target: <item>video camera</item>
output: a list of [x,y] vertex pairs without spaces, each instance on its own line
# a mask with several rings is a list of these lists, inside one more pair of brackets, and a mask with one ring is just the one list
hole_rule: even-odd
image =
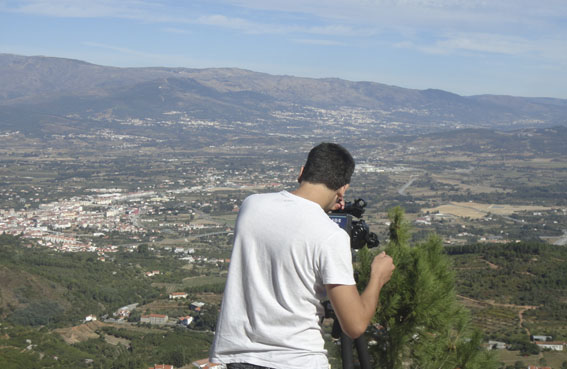
[[[376,234],[370,231],[368,226],[362,218],[367,204],[364,200],[359,198],[352,202],[346,202],[344,209],[334,211],[328,216],[349,234],[351,241],[351,249],[360,249],[367,245],[368,249],[379,246],[379,240]],[[360,219],[355,221],[353,217]]]

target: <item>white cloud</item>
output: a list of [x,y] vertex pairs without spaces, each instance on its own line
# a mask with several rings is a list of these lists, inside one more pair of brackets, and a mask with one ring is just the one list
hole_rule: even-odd
[[302,32],[312,34],[326,35],[333,36],[331,35],[340,36],[367,36],[376,32],[368,29],[364,30],[360,29],[355,29],[349,26],[345,25],[335,24],[330,25],[322,26],[315,26],[309,27],[302,29]]
[[476,32],[493,32],[503,34],[511,34],[528,32],[547,34],[552,29],[565,33],[564,20],[567,16],[567,1],[561,0],[312,0],[308,1],[300,0],[225,0],[222,2],[249,9],[275,12],[281,14],[301,14],[345,25],[355,25],[359,28],[371,28],[375,30],[394,30],[398,32],[418,32],[424,29]]
[[250,30],[260,27],[257,25],[240,18],[228,17],[224,15],[218,14],[211,15],[203,16],[197,18],[196,22],[202,24],[227,28],[246,30]]
[[[551,60],[564,61],[567,50],[565,42],[560,40],[567,40],[567,1],[563,0],[343,0],[216,0],[196,1],[191,3],[141,0],[21,0],[13,3],[0,0],[0,10],[20,13],[58,17],[107,17],[133,19],[154,23],[168,24],[161,30],[172,33],[190,33],[193,26],[199,25],[251,34],[287,35],[295,42],[315,42],[339,45],[346,42],[344,38],[373,40],[393,46],[409,48],[432,54],[447,54],[457,52],[486,53],[508,55],[536,54]],[[212,3],[217,13],[208,13],[206,9],[212,9]]]
[[478,34],[470,33],[472,34],[458,34],[450,35],[445,38],[438,40],[432,45],[422,45],[418,48],[424,52],[443,54],[460,50],[487,53],[514,55],[524,54],[534,52],[540,50],[536,42],[517,37],[504,36],[492,34],[486,34],[482,33]]
[[202,16],[196,19],[194,23],[237,30],[247,33],[254,34],[305,34],[348,37],[367,36],[376,32],[370,29],[357,29],[348,25],[336,24],[331,24],[316,26],[307,26],[295,24],[258,23],[241,18],[227,16],[219,14]]
[[192,31],[186,29],[171,27],[165,27],[167,28],[162,28],[162,31],[170,33],[181,34],[192,34]]
[[162,56],[161,54],[154,54],[140,51],[128,48],[121,47],[102,43],[85,41],[87,42],[81,43],[85,46],[104,49],[117,52],[119,53],[145,57],[148,58],[158,58]]
[[293,39],[292,41],[297,43],[304,44],[314,45],[327,46],[343,46],[347,45],[345,43],[332,40],[318,39]]
[[138,19],[144,19],[148,17],[153,13],[160,12],[160,6],[150,4],[144,1],[134,0],[125,0],[117,2],[110,0],[25,0],[18,2],[18,6],[4,6],[4,10],[21,13],[28,14],[58,17],[88,18],[107,17]]
[[[239,22],[244,25],[246,30],[254,27],[267,28],[267,24],[263,25],[243,18],[252,11],[271,11],[275,16],[271,19],[277,19],[280,24],[286,15],[301,14],[344,27],[367,28],[437,26],[444,29],[448,26],[475,27],[479,30],[483,27],[502,27],[512,24],[525,27],[530,24],[549,26],[555,20],[567,18],[567,1],[561,0],[395,0],[230,0],[214,0],[186,2],[176,2],[137,0],[21,0],[13,3],[0,0],[0,10],[59,17],[109,17],[139,19],[158,22],[190,22],[200,17],[211,18],[212,23],[215,17],[224,16],[232,23]],[[238,18],[223,14],[211,15],[205,14],[202,9],[211,8],[215,4],[229,7],[233,10],[246,9]],[[268,24],[273,27],[274,21]]]
[[394,47],[414,49],[431,54],[449,54],[463,52],[469,52],[485,54],[496,54],[516,56],[529,56],[551,60],[563,63],[567,62],[567,41],[556,39],[548,39],[544,40],[502,35],[482,33],[458,33],[454,34],[446,34],[431,42],[424,42],[418,43],[406,40],[395,44]]

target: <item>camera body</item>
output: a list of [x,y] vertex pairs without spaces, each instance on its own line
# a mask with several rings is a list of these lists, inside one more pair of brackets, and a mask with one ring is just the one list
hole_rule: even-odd
[[[359,198],[352,202],[346,202],[344,209],[334,211],[328,216],[349,234],[351,241],[351,249],[362,249],[365,245],[369,248],[377,247],[379,245],[379,241],[377,235],[369,230],[368,226],[362,218],[367,204],[364,200]],[[354,219],[358,217],[358,221]]]

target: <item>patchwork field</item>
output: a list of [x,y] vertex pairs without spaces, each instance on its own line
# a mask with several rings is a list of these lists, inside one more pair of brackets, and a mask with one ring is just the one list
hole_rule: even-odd
[[479,219],[491,214],[503,216],[508,216],[518,212],[533,211],[544,211],[554,209],[550,207],[525,205],[526,206],[495,204],[484,204],[472,202],[451,202],[451,203],[432,208],[422,209],[423,212],[447,214],[459,217],[467,217],[473,219]]

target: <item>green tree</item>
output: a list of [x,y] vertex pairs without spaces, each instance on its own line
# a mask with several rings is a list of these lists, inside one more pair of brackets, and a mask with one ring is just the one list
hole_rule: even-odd
[[149,253],[149,248],[148,244],[142,243],[137,248],[137,252],[142,255],[147,256]]
[[216,324],[218,319],[218,311],[215,309],[210,307],[203,310],[195,320],[195,328],[203,330],[213,330],[216,328]]
[[[455,369],[497,368],[497,363],[488,352],[481,348],[482,335],[470,328],[470,317],[467,310],[457,301],[455,290],[455,276],[448,257],[444,252],[442,240],[433,234],[426,241],[411,247],[408,243],[410,236],[410,229],[404,218],[404,211],[399,206],[389,211],[390,225],[390,240],[386,247],[386,253],[394,259],[396,269],[391,279],[381,291],[380,306],[373,320],[383,326],[385,333],[378,345],[372,347],[371,352],[378,368],[396,369],[400,368],[445,369]],[[360,257],[360,280],[365,283],[371,259],[365,250]]]
[[164,362],[174,366],[174,367],[179,368],[183,366],[186,362],[185,351],[183,347],[179,346],[180,347],[177,347],[173,350],[166,353],[163,360]]

